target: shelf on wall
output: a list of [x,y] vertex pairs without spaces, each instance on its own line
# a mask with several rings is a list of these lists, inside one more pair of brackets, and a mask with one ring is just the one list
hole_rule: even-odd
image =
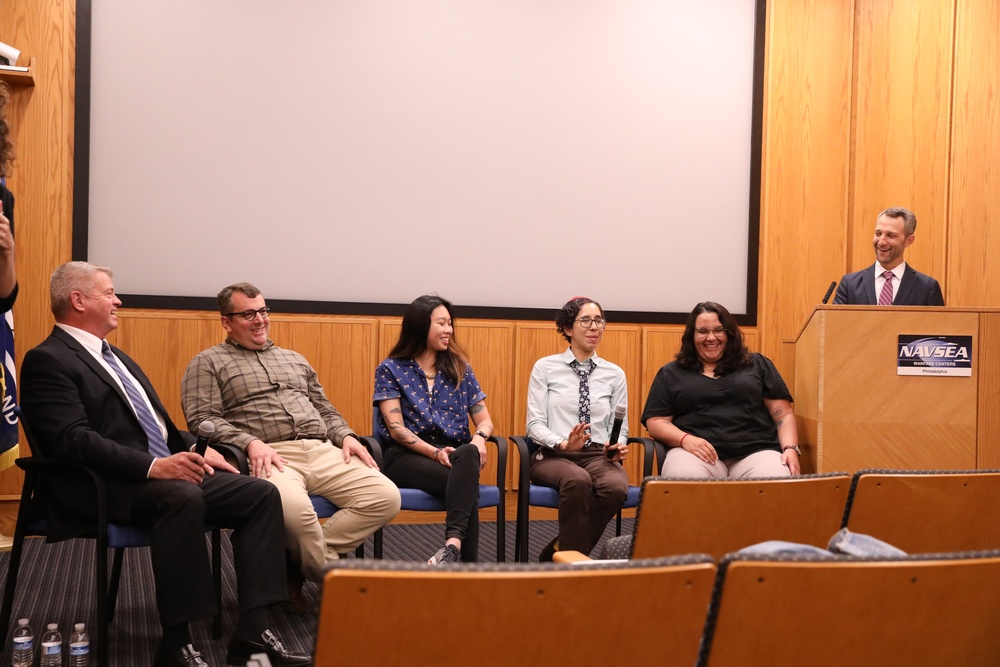
[[15,71],[0,69],[0,79],[12,87],[33,87],[35,84],[34,80],[35,60],[33,57],[29,63],[27,72]]

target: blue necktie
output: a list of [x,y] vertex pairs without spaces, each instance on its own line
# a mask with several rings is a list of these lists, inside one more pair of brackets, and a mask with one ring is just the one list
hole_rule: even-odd
[[165,458],[171,455],[158,423],[146,403],[145,398],[130,378],[124,371],[117,358],[112,352],[109,345],[106,341],[102,341],[102,355],[105,360],[118,376],[140,423],[147,436],[149,453],[159,458]]

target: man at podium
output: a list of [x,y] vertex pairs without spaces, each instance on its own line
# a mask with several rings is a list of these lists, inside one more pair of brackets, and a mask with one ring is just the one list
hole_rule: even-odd
[[942,291],[937,280],[910,267],[904,260],[904,251],[915,241],[916,216],[906,208],[889,208],[878,214],[873,242],[876,258],[874,265],[860,271],[844,275],[837,288],[834,304],[881,305],[945,306]]

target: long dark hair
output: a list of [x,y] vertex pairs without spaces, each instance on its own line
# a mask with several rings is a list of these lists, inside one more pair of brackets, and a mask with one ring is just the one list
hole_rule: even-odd
[[733,317],[726,308],[715,302],[707,301],[696,304],[689,317],[682,338],[681,347],[676,356],[679,367],[701,373],[705,368],[698,357],[694,342],[696,317],[704,313],[715,313],[726,332],[727,342],[722,356],[714,372],[715,376],[720,377],[750,364],[753,356],[745,345],[743,335]]
[[452,320],[453,331],[448,349],[437,353],[436,366],[442,372],[457,386],[464,375],[468,362],[467,355],[457,342],[454,329],[456,324],[454,316],[452,303],[436,295],[423,295],[412,302],[403,317],[399,339],[389,354],[390,358],[414,359],[426,351],[432,312],[440,306],[444,306]]
[[14,153],[12,144],[10,141],[10,129],[6,117],[6,110],[10,100],[10,92],[8,87],[4,82],[0,81],[0,177],[7,175],[7,171],[14,158]]

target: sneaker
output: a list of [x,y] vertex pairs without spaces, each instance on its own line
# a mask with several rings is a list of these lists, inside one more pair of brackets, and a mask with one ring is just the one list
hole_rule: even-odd
[[444,563],[461,563],[461,554],[458,548],[451,544],[447,544],[430,558],[426,563],[430,565],[436,565]]

